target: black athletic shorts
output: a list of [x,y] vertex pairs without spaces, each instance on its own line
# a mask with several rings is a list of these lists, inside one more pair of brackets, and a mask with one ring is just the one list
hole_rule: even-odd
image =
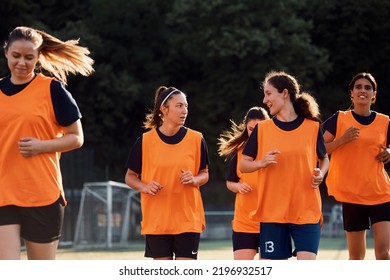
[[145,257],[154,258],[172,257],[179,258],[177,257],[197,259],[200,239],[200,233],[180,233],[182,234],[152,235],[146,235],[145,253]]
[[233,231],[232,236],[233,247],[233,251],[244,249],[252,249],[257,251],[255,252],[258,252],[260,241],[260,234],[258,233],[249,233],[237,232]]
[[360,231],[364,230],[369,229],[372,224],[379,222],[386,221],[390,221],[390,202],[376,205],[366,205],[347,203],[342,203],[343,221],[344,226],[344,230],[349,232],[354,231]]
[[61,196],[57,201],[50,205],[38,207],[23,207],[11,205],[0,207],[0,226],[4,225],[19,224],[21,228],[21,237],[26,240],[38,243],[48,243],[60,239],[64,215],[64,204]]

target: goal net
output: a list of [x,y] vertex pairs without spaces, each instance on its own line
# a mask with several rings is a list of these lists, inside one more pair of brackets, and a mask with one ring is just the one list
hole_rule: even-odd
[[126,184],[112,181],[105,182],[92,182],[84,183],[81,198],[79,211],[76,225],[74,243],[74,248],[101,248],[124,247],[128,246],[131,240],[140,239],[140,223],[141,217],[139,193],[133,190]]

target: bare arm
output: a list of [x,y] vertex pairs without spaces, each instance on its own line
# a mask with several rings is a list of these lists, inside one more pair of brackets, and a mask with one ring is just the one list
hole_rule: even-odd
[[324,155],[326,156],[324,158],[319,160],[319,168],[316,168],[314,171],[312,183],[312,187],[317,189],[322,182],[326,173],[327,173],[329,165],[329,160],[328,155]]
[[381,151],[376,157],[377,160],[383,162],[385,164],[389,163],[390,161],[390,148],[386,147],[382,145],[381,146]]
[[[145,183],[141,181],[138,174],[130,169],[128,169],[125,176],[125,181],[128,186],[137,191],[147,194],[151,195],[155,195],[165,187],[156,181],[152,181],[148,183]],[[182,184],[191,185],[198,187],[208,182],[209,177],[208,172],[208,168],[204,168],[206,169],[201,170],[197,176],[193,176],[191,172],[187,171],[183,171],[180,179]]]
[[327,151],[327,153],[330,154],[339,147],[345,144],[355,140],[359,138],[359,129],[354,127],[349,127],[341,137],[335,140],[334,141],[335,137],[330,132],[326,131],[325,130],[324,137],[325,144]]
[[140,192],[151,195],[155,195],[164,187],[157,182],[153,181],[146,183],[142,182],[139,178],[139,174],[136,173],[130,169],[128,169],[125,176],[125,183],[133,189]]
[[327,173],[329,165],[329,159],[328,155],[324,155],[326,156],[324,158],[319,160],[319,167],[321,171],[322,174],[325,175]]
[[253,189],[251,186],[244,182],[242,182],[226,181],[226,185],[229,190],[235,193],[242,193],[242,194],[251,192]]
[[198,174],[194,176],[191,171],[186,171],[182,170],[182,172],[180,178],[181,183],[185,185],[191,185],[199,187],[207,183],[209,179],[209,175],[208,168],[207,166],[205,169],[200,170]]
[[276,159],[276,155],[281,153],[280,152],[279,150],[273,150],[266,153],[263,159],[259,160],[255,160],[251,157],[244,155],[240,162],[238,163],[239,167],[239,170],[244,173],[250,173],[255,171],[261,168],[264,168],[271,164],[275,164],[277,163]]
[[58,138],[47,140],[42,140],[31,137],[24,137],[20,139],[18,143],[20,152],[24,157],[28,157],[43,153],[64,152],[73,150],[79,148],[83,145],[84,139],[82,126],[80,120],[78,120],[67,127],[63,127],[64,135]]

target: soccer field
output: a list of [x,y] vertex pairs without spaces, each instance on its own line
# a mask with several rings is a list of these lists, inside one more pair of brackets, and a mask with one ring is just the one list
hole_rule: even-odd
[[[109,250],[98,250],[78,251],[71,249],[59,249],[57,255],[56,259],[61,260],[151,260],[144,257],[144,244],[140,242],[135,244],[130,248],[120,248]],[[198,259],[201,260],[233,260],[233,255],[232,248],[230,240],[225,240],[211,241],[201,240],[200,245]],[[320,260],[348,260],[348,252],[345,238],[321,238],[320,247],[317,259]],[[372,238],[367,238],[367,245],[366,260],[374,260],[375,258],[373,247],[373,242]],[[21,258],[26,259],[26,255],[24,251]],[[295,258],[291,258],[293,261]]]

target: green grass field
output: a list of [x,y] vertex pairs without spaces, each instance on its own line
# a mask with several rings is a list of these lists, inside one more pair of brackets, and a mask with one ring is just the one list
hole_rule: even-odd
[[[86,251],[76,250],[70,248],[66,249],[59,249],[57,255],[57,260],[147,260],[149,259],[144,257],[144,246],[143,242],[136,242],[128,248],[117,248],[108,250],[90,250]],[[198,258],[200,260],[232,260],[233,258],[231,240],[219,240],[215,241],[201,240]],[[348,260],[348,252],[345,238],[322,238],[320,242],[320,247],[317,259],[320,260]],[[375,259],[373,247],[373,242],[372,238],[367,238],[367,246],[366,259],[371,260]],[[24,251],[21,258],[26,259],[26,255]]]

